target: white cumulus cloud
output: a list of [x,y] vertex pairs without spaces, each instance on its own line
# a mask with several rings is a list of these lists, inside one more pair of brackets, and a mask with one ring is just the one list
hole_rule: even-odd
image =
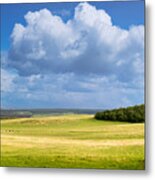
[[144,25],[131,25],[128,30],[114,25],[112,19],[108,13],[102,9],[98,9],[88,3],[79,3],[75,9],[73,17],[66,22],[59,16],[47,9],[43,9],[33,12],[28,12],[24,17],[26,22],[25,26],[21,24],[15,24],[11,37],[11,47],[7,55],[5,54],[3,62],[5,68],[2,69],[2,91],[4,92],[3,99],[9,96],[19,107],[23,101],[23,106],[47,107],[102,108],[111,108],[121,106],[125,106],[142,103],[144,100]]
[[28,25],[16,24],[12,33],[12,46],[9,53],[10,65],[16,69],[20,75],[27,76],[34,74],[59,73],[66,73],[70,72],[82,74],[96,74],[111,75],[115,74],[118,78],[122,79],[122,76],[130,76],[130,78],[125,78],[125,80],[131,79],[139,73],[139,68],[143,67],[144,60],[143,56],[144,46],[144,29],[143,25],[137,26],[132,26],[129,30],[125,30],[112,24],[112,18],[103,10],[99,10],[94,6],[87,3],[80,3],[75,9],[74,17],[65,23],[60,17],[52,14],[53,13],[46,9],[34,12],[29,12],[25,15],[25,19]]

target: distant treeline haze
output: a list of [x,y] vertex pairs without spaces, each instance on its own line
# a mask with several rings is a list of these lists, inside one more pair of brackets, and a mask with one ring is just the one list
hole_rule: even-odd
[[101,112],[98,111],[100,110],[96,110],[72,109],[48,109],[22,110],[1,110],[0,113],[0,117],[3,119],[17,118],[21,118],[25,117],[26,118],[31,117],[35,115],[58,115],[67,113],[84,114],[95,114],[95,118],[99,120],[121,121],[128,122],[133,122],[131,123],[140,122],[144,122],[145,120],[145,108],[143,103],[142,105],[138,105],[130,107],[124,108],[115,109],[109,110],[105,110]]
[[99,120],[103,120],[120,121],[129,122],[133,123],[144,122],[145,120],[145,107],[143,103],[142,105],[138,105],[125,108],[114,109],[110,110],[106,110],[102,112],[98,112],[95,114],[95,118]]

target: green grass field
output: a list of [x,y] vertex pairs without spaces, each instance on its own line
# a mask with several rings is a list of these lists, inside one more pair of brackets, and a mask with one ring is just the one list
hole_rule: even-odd
[[116,169],[144,169],[144,124],[142,123],[134,124],[121,122],[101,121],[95,120],[92,115],[71,115],[52,116],[42,117],[44,116],[18,119],[6,120],[1,120],[1,166],[6,166],[10,167],[14,166],[19,167],[43,167],[66,168],[93,168]]

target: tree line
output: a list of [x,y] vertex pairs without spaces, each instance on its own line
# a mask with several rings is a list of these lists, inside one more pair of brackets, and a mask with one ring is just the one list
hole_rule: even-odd
[[142,105],[138,105],[132,106],[125,108],[114,109],[110,110],[106,110],[102,112],[98,112],[95,114],[95,118],[99,120],[106,120],[117,121],[121,121],[135,123],[145,122],[145,106],[143,103]]

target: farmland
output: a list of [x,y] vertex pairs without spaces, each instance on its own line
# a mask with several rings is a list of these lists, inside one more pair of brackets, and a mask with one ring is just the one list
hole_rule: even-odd
[[144,169],[144,123],[134,123],[123,122],[101,121],[94,119],[94,115],[86,114],[61,114],[63,115],[35,116],[28,118],[7,119],[1,120],[1,166],[6,166],[10,167],[14,166],[19,167],[42,167],[65,168],[77,168],[122,169]]

